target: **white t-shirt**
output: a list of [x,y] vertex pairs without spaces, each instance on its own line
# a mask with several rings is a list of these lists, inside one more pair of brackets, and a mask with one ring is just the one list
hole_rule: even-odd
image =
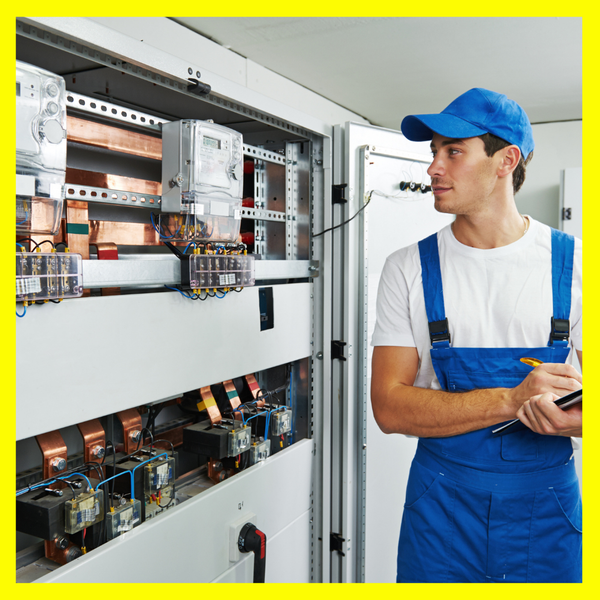
[[[485,250],[468,247],[457,241],[449,225],[437,233],[445,308],[453,347],[538,347],[547,345],[553,313],[551,262],[551,228],[530,218],[530,227],[522,238],[507,246]],[[418,387],[441,389],[430,359],[430,342],[423,290],[418,244],[397,250],[387,258],[379,284],[375,330],[372,339],[372,346],[395,346],[416,347],[419,355],[419,369],[414,385]],[[582,241],[576,238],[572,288],[570,345],[582,351]]]

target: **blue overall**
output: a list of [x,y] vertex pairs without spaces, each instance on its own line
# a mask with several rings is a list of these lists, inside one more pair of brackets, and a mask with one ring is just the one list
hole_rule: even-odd
[[[446,438],[421,438],[410,470],[399,543],[397,582],[581,582],[581,500],[570,438],[539,435],[527,429],[499,436],[491,435],[496,426]],[[436,233],[419,243],[424,294],[431,341],[431,357],[436,374],[443,390],[461,392],[482,388],[514,387],[522,382],[532,368],[519,361],[523,357],[534,357],[547,363],[564,363],[569,353],[568,342],[574,238],[552,229],[552,273],[553,315],[548,345],[536,348],[452,348],[445,311]]]

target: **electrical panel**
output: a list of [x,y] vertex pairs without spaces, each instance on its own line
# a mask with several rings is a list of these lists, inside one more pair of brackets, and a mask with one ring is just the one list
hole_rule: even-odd
[[17,60],[16,74],[16,232],[48,234],[57,234],[62,214],[66,166],[66,92],[64,79],[56,74]]
[[[300,463],[303,481],[310,482],[314,458],[307,448],[314,431],[312,387],[313,283],[319,274],[310,238],[314,194],[323,194],[314,172],[322,163],[322,138],[308,129],[278,123],[268,112],[247,114],[245,108],[191,92],[187,78],[165,80],[162,69],[136,71],[120,53],[118,58],[83,45],[64,47],[59,26],[51,36],[25,22],[18,24],[17,56],[36,64],[17,64],[17,149],[16,300],[28,308],[17,317],[17,424],[17,540],[19,581],[69,577],[69,565],[80,558],[114,577],[143,553],[133,552],[127,562],[110,558],[142,537],[146,547],[161,548],[161,533],[185,505],[191,524],[224,525],[246,514],[226,499],[239,484],[270,494],[274,500],[252,509],[258,519],[277,512],[279,522],[309,522],[309,484],[305,485],[298,502],[278,502],[278,480],[259,484],[257,473],[276,460],[285,471],[292,460]],[[40,371],[30,377],[31,356],[21,348],[40,347],[57,332],[63,332],[68,355],[35,357]],[[220,505],[236,510],[220,522],[202,507],[216,497]],[[76,376],[54,381],[66,356],[77,363]],[[206,581],[212,561],[205,561],[192,575]],[[264,328],[263,294],[269,296],[269,329]],[[176,545],[170,560],[190,560]],[[216,543],[197,535],[209,553]],[[142,571],[131,566],[124,580]]]

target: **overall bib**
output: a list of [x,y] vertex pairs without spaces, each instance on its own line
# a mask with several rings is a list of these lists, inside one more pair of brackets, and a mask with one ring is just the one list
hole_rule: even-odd
[[[491,433],[495,426],[447,438],[421,438],[410,471],[399,543],[397,582],[581,582],[581,500],[570,438],[539,435],[528,429],[496,436]],[[436,374],[443,389],[452,392],[462,392],[480,388],[515,387],[533,370],[518,359],[531,356],[548,363],[564,363],[569,353],[568,347],[574,238],[552,229],[552,274],[553,314],[550,324],[548,345],[536,348],[452,348],[444,304],[437,238],[437,233],[419,243],[425,303],[432,346],[431,357]]]

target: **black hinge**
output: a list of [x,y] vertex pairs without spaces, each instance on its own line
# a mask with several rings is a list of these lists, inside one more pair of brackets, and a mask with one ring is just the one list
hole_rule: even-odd
[[344,197],[345,193],[345,189],[347,186],[347,184],[333,184],[332,187],[332,204],[339,204],[346,203],[347,199]]
[[339,533],[330,533],[330,552],[337,551],[341,556],[345,556],[345,554],[342,550],[343,544],[346,538],[342,538]]
[[562,220],[571,220],[572,216],[571,212],[571,208],[563,208],[562,211]]
[[332,359],[338,359],[346,361],[346,356],[345,358],[343,354],[344,350],[344,346],[346,346],[346,342],[334,340],[332,340],[331,345],[331,355]]

